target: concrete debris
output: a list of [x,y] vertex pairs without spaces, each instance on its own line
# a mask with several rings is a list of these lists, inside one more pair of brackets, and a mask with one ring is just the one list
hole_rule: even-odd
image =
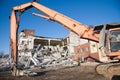
[[24,64],[24,68],[31,68],[38,67],[42,69],[43,68],[51,68],[49,67],[53,68],[63,66],[61,67],[73,66],[77,66],[78,64],[78,62],[73,59],[71,59],[68,55],[68,51],[66,50],[67,51],[63,50],[60,46],[54,46],[54,50],[51,46],[51,48],[45,48],[44,46],[40,45],[38,45],[36,49],[32,50],[25,50],[19,51],[19,54],[23,53],[26,54],[32,54],[28,56],[26,55],[27,56],[23,55],[19,55],[19,62],[20,64]]
[[33,72],[29,70],[24,70],[22,75],[20,76],[24,75],[31,76],[36,76],[38,74],[35,72]]
[[10,58],[0,58],[0,72],[2,72],[10,70],[10,69],[12,65],[10,62]]
[[[71,67],[79,65],[79,61],[75,60],[72,56],[71,58],[70,52],[71,53],[69,46],[67,45],[68,41],[68,38],[65,39],[51,38],[40,37],[34,36],[34,31],[30,31],[26,30],[28,31],[24,31],[20,33],[18,43],[18,49],[17,66],[16,64],[18,71],[18,72],[20,71],[19,75],[20,73],[21,77],[22,75],[26,75],[31,76],[37,75],[38,74],[33,71],[32,70],[36,68],[39,69],[43,69],[41,70],[46,69],[46,70],[53,69],[57,69],[67,67]],[[8,69],[10,70],[14,64],[14,62],[10,59],[12,58],[6,58],[8,59],[0,60],[0,70],[6,71]]]
[[[80,62],[75,59],[71,58],[71,51],[68,45],[69,42],[68,37],[64,39],[58,38],[51,38],[38,36],[34,36],[34,34],[30,34],[35,32],[30,30],[24,30],[20,33],[18,43],[18,60],[19,64],[20,64],[24,65],[23,69],[32,69],[37,67],[41,69],[53,68],[60,67],[77,66],[79,63]],[[25,32],[27,31],[27,33]]]

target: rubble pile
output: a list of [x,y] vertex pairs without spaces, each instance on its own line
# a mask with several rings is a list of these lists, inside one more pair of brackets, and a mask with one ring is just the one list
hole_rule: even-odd
[[19,53],[30,54],[31,54],[31,56],[23,55],[19,56],[19,62],[20,64],[24,64],[24,68],[31,68],[35,67],[46,68],[56,68],[61,67],[74,66],[78,65],[78,62],[70,58],[68,54],[68,50],[63,50],[63,47],[58,46],[60,45],[56,46],[49,46],[49,48],[41,45],[38,45],[35,49],[31,50],[25,50],[19,51]]
[[6,71],[10,70],[11,66],[10,62],[10,58],[0,58],[0,72]]

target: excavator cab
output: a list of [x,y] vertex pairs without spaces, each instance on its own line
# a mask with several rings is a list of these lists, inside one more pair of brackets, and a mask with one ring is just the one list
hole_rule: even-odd
[[99,49],[100,51],[99,52],[100,60],[104,62],[107,61],[109,62],[109,60],[114,60],[115,59],[120,60],[119,55],[120,57],[120,23],[111,23],[107,24],[99,25],[95,26],[94,31],[99,31],[100,35],[99,40]]
[[[112,23],[108,24],[100,25],[94,28],[99,31],[100,31],[99,43],[99,47],[101,47],[102,45],[103,48],[99,50],[103,50],[102,49],[104,50],[99,52],[99,55],[101,59],[101,60],[104,62],[96,66],[96,71],[97,73],[102,75],[108,79],[106,80],[113,80],[113,78],[117,75],[120,79],[120,61],[119,63],[120,59],[120,23]],[[105,63],[105,58],[107,58],[106,62]],[[105,55],[106,56],[103,56],[103,52]]]

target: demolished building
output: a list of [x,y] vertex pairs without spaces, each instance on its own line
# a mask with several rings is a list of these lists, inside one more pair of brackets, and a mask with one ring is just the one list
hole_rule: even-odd
[[[86,39],[79,39],[81,38],[74,33],[70,31],[69,35],[67,37],[63,38],[52,38],[48,37],[36,36],[34,34],[34,30],[25,30],[21,31],[21,32],[19,36],[19,42],[18,40],[19,47],[18,45],[19,56],[24,55],[29,56],[29,57],[33,56],[34,53],[35,55],[35,51],[43,50],[41,52],[45,54],[52,53],[57,53],[56,57],[57,56],[59,56],[60,59],[60,56],[66,56],[70,55],[70,57],[78,59],[81,61],[90,62],[88,61],[94,62],[99,61],[98,50],[98,44],[96,42],[90,41]],[[57,54],[60,53],[60,55]],[[24,52],[25,51],[27,52]]]
[[74,53],[72,57],[76,57],[76,58],[80,59],[81,62],[99,62],[98,47],[98,43],[87,39],[82,39],[76,34],[72,32],[71,31],[69,35],[69,39],[70,43],[69,41],[70,48],[68,49],[70,49],[72,53]]
[[33,66],[45,67],[49,67],[53,66],[55,67],[60,65],[65,66],[71,66],[76,65],[79,63],[74,60],[73,60],[68,56],[70,52],[69,50],[69,46],[68,43],[69,45],[68,37],[64,38],[65,39],[61,38],[55,38],[36,36],[33,35],[34,31],[32,30],[24,30],[20,33],[18,43],[18,56],[20,64],[24,64],[25,67],[28,67],[32,65],[33,63]]

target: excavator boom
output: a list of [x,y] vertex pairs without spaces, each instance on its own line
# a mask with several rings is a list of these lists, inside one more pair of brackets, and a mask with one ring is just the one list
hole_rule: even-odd
[[[61,24],[66,28],[72,31],[78,35],[79,37],[91,40],[98,42],[99,42],[100,45],[98,46],[100,47],[99,50],[101,50],[101,53],[98,55],[101,56],[101,59],[106,57],[109,56],[109,58],[113,59],[115,59],[120,60],[120,53],[118,41],[116,43],[116,45],[115,45],[115,41],[112,42],[111,39],[112,39],[112,35],[110,37],[110,31],[112,34],[114,33],[118,33],[119,34],[119,31],[116,31],[116,30],[112,32],[110,30],[109,35],[108,34],[107,39],[106,38],[105,36],[106,36],[105,30],[107,30],[109,31],[110,28],[116,29],[115,28],[115,26],[106,24],[105,25],[101,25],[101,27],[97,27],[93,29],[92,27],[85,25],[82,24],[77,21],[74,20],[62,14],[57,12],[42,5],[36,2],[28,2],[30,3],[23,4],[19,6],[14,7],[13,6],[11,15],[10,20],[10,34],[11,52],[11,56],[15,64],[14,66],[13,64],[13,75],[15,76],[19,75],[17,69],[18,71],[17,66],[17,56],[18,52],[17,48],[18,50],[17,44],[18,40],[17,42],[17,37],[20,19],[20,15],[25,11],[30,8],[33,7],[37,9],[41,12],[45,14],[45,16],[38,14],[33,13],[33,15],[39,16],[43,18],[57,22]],[[109,79],[111,80],[112,76],[116,74],[120,74],[119,70],[117,69],[120,69],[119,64],[120,66],[120,63],[116,64],[118,65],[114,64],[103,64],[99,66],[96,67],[96,69],[97,73],[102,74]],[[105,39],[107,40],[107,46],[109,51],[109,55],[108,53],[107,56],[106,56],[105,51],[104,49]],[[117,25],[116,28],[119,28],[117,29],[120,30],[120,25]],[[118,40],[120,39],[120,35],[119,35],[117,35],[117,40]],[[112,43],[115,46],[117,46],[115,47],[109,47],[113,45],[111,45]],[[105,54],[105,56],[102,55],[102,53]],[[115,48],[117,47],[118,48],[117,49]],[[106,74],[108,75],[106,76],[105,74]],[[118,50],[116,51],[114,50]],[[108,52],[107,50],[106,52]],[[19,14],[16,14],[17,13]]]
[[10,30],[11,34],[10,33],[11,45],[11,53],[14,61],[16,64],[16,60],[17,54],[16,56],[17,52],[17,35],[18,27],[19,23],[17,21],[16,12],[23,12],[28,9],[32,7],[34,7],[39,10],[39,11],[43,13],[50,18],[50,19],[55,21],[61,24],[66,28],[74,32],[80,36],[80,37],[96,41],[98,41],[98,35],[94,34],[94,32],[92,28],[82,24],[70,18],[59,13],[44,6],[36,2],[28,2],[30,3],[23,4],[19,6],[13,7],[11,17],[11,23],[10,21],[11,25],[9,26],[11,26]]
[[10,33],[11,49],[11,53],[14,63],[15,61],[15,67],[17,63],[17,33],[19,25],[19,21],[20,15],[17,15],[16,12],[22,13],[26,10],[32,7],[36,8],[37,9],[41,12],[45,14],[48,18],[61,24],[66,28],[74,32],[81,37],[87,39],[93,40],[98,42],[99,38],[98,39],[99,34],[94,33],[94,32],[93,28],[89,27],[78,22],[66,16],[65,16],[62,14],[48,8],[36,2],[28,2],[30,3],[23,4],[19,6],[13,7],[12,10],[11,16],[10,21],[11,19],[10,25],[11,23],[10,28]]

